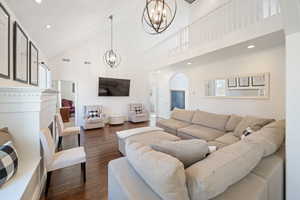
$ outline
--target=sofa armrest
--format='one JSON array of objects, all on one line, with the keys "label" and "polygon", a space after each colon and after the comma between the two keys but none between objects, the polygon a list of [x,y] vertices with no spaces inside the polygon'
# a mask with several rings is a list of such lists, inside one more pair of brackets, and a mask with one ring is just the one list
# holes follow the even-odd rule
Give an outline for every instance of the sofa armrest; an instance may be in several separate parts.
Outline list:
[{"label": "sofa armrest", "polygon": [[242,141],[226,147],[212,154],[205,159],[196,163],[190,167],[186,169],[187,184],[191,200],[204,200],[211,199],[217,196],[226,191],[228,187],[236,183],[248,175],[258,164],[261,160],[263,156],[263,150],[260,144]]}]

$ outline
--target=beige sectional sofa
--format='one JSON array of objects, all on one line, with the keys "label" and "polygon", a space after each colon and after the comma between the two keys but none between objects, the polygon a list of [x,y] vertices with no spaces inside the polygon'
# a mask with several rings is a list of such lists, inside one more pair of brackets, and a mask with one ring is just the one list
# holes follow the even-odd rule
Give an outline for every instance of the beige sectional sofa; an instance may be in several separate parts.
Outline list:
[{"label": "beige sectional sofa", "polygon": [[[234,115],[220,115],[199,111],[188,111],[188,116],[184,114],[186,111],[177,109],[173,112],[171,120],[162,120],[157,124],[168,132],[183,138],[200,138],[208,141],[209,145],[217,146],[218,150],[203,160],[199,161],[185,169],[180,161],[166,154],[154,151],[147,144],[135,143],[127,143],[126,150],[128,153],[127,157],[118,159],[110,162],[109,167],[109,200],[116,200],[227,200],[284,200],[284,152],[285,122],[252,117],[242,117]],[[250,125],[255,132],[241,140],[241,132]]]},{"label": "beige sectional sofa", "polygon": [[[252,127],[257,130],[275,120],[248,116],[244,117],[239,116],[235,115],[224,115],[206,112],[198,110],[194,111],[190,111],[179,109],[174,109],[171,115],[171,119],[162,119],[157,122],[157,126],[163,128],[166,132],[171,133],[183,139],[202,139],[206,141],[219,147],[223,147],[234,143],[240,140],[240,136],[249,123],[246,123],[249,121],[260,124],[258,127]],[[245,127],[240,122],[245,118],[249,120],[243,120],[246,122]]]},{"label": "beige sectional sofa", "polygon": [[226,126],[229,119],[231,115],[220,115],[212,113],[204,112],[199,110],[195,111],[190,111],[178,109],[174,109],[171,115],[171,119],[165,119],[157,121],[157,126],[163,128],[167,132],[171,133],[185,139],[189,139],[198,138],[203,139],[207,141],[212,141],[219,137],[223,136],[226,132]]}]

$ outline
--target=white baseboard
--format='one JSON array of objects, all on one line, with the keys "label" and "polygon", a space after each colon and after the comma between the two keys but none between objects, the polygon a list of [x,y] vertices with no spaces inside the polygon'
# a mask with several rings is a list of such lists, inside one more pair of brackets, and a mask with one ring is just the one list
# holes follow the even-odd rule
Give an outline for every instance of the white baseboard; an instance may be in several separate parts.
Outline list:
[{"label": "white baseboard", "polygon": [[44,173],[41,179],[41,180],[40,184],[37,185],[34,192],[32,199],[33,200],[39,200],[41,197],[43,190],[43,189],[45,185],[47,176],[46,173]]}]

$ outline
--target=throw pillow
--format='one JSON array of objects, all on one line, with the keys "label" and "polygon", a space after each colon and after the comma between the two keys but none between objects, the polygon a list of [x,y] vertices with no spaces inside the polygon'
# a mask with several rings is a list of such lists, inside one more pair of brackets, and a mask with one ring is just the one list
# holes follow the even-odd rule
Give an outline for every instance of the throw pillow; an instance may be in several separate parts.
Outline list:
[{"label": "throw pillow", "polygon": [[99,113],[96,109],[95,111],[89,111],[88,114],[88,118],[92,118],[99,117]]},{"label": "throw pillow", "polygon": [[254,132],[259,130],[266,125],[274,121],[273,119],[267,119],[259,118],[251,116],[247,116],[243,118],[243,120],[239,123],[234,132],[234,134],[236,137],[240,137],[242,136],[244,132],[248,127],[252,129]]},{"label": "throw pillow", "polygon": [[143,111],[141,107],[135,107],[135,113],[138,114],[142,114]]},{"label": "throw pillow", "polygon": [[195,139],[191,139],[193,140],[170,141],[163,141],[157,144],[155,144],[151,145],[152,149],[172,156],[176,158],[183,163],[185,168],[186,168],[199,161],[205,158],[209,151],[208,143],[202,140]]},{"label": "throw pillow", "polygon": [[271,155],[276,152],[280,148],[281,148],[285,138],[285,120],[280,120],[275,122],[271,123],[264,127],[260,130],[250,135],[244,139],[245,141],[259,143],[262,147],[264,150],[264,157]]},{"label": "throw pillow", "polygon": [[186,183],[186,179],[184,167],[182,163],[177,159],[169,155],[153,150],[149,146],[138,143],[132,142],[134,143],[126,142],[126,152],[128,161],[137,173],[147,184],[155,193],[159,195],[160,199],[167,200],[190,200],[189,196]]},{"label": "throw pillow", "polygon": [[16,150],[12,144],[12,142],[10,141],[5,144],[1,146],[0,147],[0,187],[8,181],[16,174],[18,167],[18,158]]},{"label": "throw pillow", "polygon": [[13,140],[12,139],[12,138],[8,130],[8,128],[4,128],[0,129],[0,146],[1,146],[9,141]]},{"label": "throw pillow", "polygon": [[232,114],[229,119],[227,123],[225,128],[226,130],[226,131],[230,132],[234,131],[238,124],[242,121],[243,117],[233,114]]}]

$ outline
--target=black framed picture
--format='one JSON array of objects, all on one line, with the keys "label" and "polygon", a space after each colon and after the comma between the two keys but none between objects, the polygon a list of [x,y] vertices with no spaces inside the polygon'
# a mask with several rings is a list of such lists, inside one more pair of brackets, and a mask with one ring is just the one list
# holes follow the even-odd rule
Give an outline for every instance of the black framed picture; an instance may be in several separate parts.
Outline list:
[{"label": "black framed picture", "polygon": [[238,78],[239,80],[239,87],[249,87],[250,85],[250,78],[248,77],[240,77]]},{"label": "black framed picture", "polygon": [[14,25],[14,44],[13,48],[14,72],[14,80],[24,83],[28,83],[28,37],[17,22],[15,22]]},{"label": "black framed picture", "polygon": [[39,70],[39,52],[35,45],[31,42],[30,41],[30,46],[29,69],[29,83],[32,85],[38,86]]},{"label": "black framed picture", "polygon": [[72,93],[75,93],[75,83],[72,83]]},{"label": "black framed picture", "polygon": [[252,82],[252,86],[257,86],[255,87],[260,86],[265,86],[266,82],[266,79],[264,73],[263,75],[259,75],[253,76],[251,78]]},{"label": "black framed picture", "polygon": [[233,77],[235,78],[228,78],[227,81],[228,88],[233,88],[237,87],[237,78]]},{"label": "black framed picture", "polygon": [[4,7],[0,1],[0,78],[2,78],[9,79],[10,77],[10,16],[6,9]]}]

